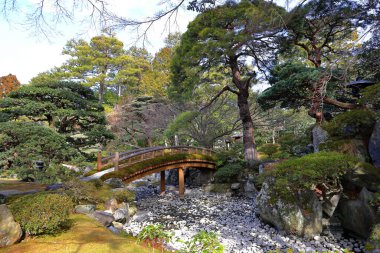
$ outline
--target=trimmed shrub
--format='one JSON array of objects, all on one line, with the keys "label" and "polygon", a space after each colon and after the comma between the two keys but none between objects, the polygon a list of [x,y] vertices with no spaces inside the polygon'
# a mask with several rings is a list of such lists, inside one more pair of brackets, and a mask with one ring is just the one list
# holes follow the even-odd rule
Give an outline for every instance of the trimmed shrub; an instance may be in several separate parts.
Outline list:
[{"label": "trimmed shrub", "polygon": [[320,152],[307,155],[300,158],[295,158],[284,161],[276,165],[275,169],[268,171],[260,176],[260,181],[262,182],[268,178],[273,178],[274,182],[271,186],[274,193],[284,200],[288,200],[292,199],[293,193],[305,190],[314,190],[317,186],[322,184],[331,185],[336,185],[342,175],[355,168],[358,161],[355,157],[349,156],[336,152]]},{"label": "trimmed shrub", "polygon": [[218,168],[218,169],[215,174],[215,181],[218,183],[231,183],[236,181],[239,174],[242,168],[242,165],[239,163],[231,163],[227,164],[222,167]]},{"label": "trimmed shrub", "polygon": [[324,124],[323,127],[329,134],[332,137],[345,138],[349,137],[350,138],[357,136],[367,137],[373,131],[371,131],[376,121],[376,113],[371,110],[365,109],[356,109],[349,111],[345,112],[338,115],[332,120]]},{"label": "trimmed shrub", "polygon": [[280,145],[276,144],[266,143],[268,144],[263,144],[258,150],[263,153],[267,155],[269,159],[270,158],[273,158],[274,154],[276,154],[279,150],[279,146]]},{"label": "trimmed shrub", "polygon": [[65,225],[67,225],[69,215],[73,207],[73,203],[69,197],[57,194],[48,194],[38,194],[22,196],[14,201],[11,205],[12,214],[17,222],[19,222],[23,230],[29,235],[52,234],[56,233],[63,229]]},{"label": "trimmed shrub", "polygon": [[363,90],[361,99],[358,101],[362,104],[368,104],[372,105],[375,110],[376,110],[380,109],[380,83],[367,87]]},{"label": "trimmed shrub", "polygon": [[126,203],[134,201],[136,198],[136,193],[125,189],[124,190],[120,190],[116,191],[113,192],[113,196],[117,201],[119,203],[126,202]]}]

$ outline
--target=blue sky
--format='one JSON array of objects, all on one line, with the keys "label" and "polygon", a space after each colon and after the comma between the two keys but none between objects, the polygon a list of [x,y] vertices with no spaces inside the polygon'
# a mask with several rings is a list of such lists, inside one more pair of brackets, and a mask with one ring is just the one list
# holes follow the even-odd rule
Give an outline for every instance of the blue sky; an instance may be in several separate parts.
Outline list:
[{"label": "blue sky", "polygon": [[[81,25],[79,22],[74,24],[61,24],[57,27],[61,34],[53,36],[49,40],[41,34],[37,35],[33,34],[33,30],[27,30],[21,24],[22,9],[16,14],[12,15],[9,23],[0,16],[0,29],[1,33],[0,46],[0,76],[11,74],[15,74],[21,83],[26,84],[33,77],[40,73],[59,65],[65,61],[65,57],[60,54],[67,40],[74,38],[81,38],[88,40],[100,32],[94,27],[89,28],[88,24]],[[160,0],[134,0],[122,1],[112,0],[116,3],[111,7],[118,11],[120,15],[130,18],[142,18],[151,16],[161,8],[157,4]],[[150,31],[149,36],[149,40],[151,44],[146,46],[151,53],[158,51],[163,45],[163,41],[168,33],[164,30],[165,24],[162,22],[156,24]],[[171,31],[177,30],[184,32],[188,23],[194,18],[196,14],[185,10],[181,10],[178,16],[178,26]],[[117,38],[124,42],[126,48],[136,44],[137,33],[133,31],[122,31],[117,34]],[[28,1],[32,2],[36,0],[21,0],[20,5]]]}]

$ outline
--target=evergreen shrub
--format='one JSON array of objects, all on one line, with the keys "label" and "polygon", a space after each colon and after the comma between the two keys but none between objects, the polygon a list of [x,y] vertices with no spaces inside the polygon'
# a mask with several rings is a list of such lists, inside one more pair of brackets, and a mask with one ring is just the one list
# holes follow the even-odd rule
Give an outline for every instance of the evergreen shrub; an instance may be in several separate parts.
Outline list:
[{"label": "evergreen shrub", "polygon": [[50,194],[42,193],[44,194],[25,195],[15,200],[10,206],[13,215],[16,221],[19,222],[24,232],[29,235],[52,234],[59,232],[67,225],[69,215],[73,208],[73,202],[69,197],[57,194]]}]

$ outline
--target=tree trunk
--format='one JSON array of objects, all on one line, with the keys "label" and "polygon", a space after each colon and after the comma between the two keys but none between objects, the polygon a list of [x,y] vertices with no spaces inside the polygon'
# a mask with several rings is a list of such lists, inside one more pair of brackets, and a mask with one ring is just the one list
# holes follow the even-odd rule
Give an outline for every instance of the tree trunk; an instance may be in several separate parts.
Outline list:
[{"label": "tree trunk", "polygon": [[255,144],[253,122],[250,113],[248,101],[248,89],[245,93],[241,91],[239,95],[238,96],[238,103],[240,119],[241,119],[243,128],[243,137],[244,153],[245,159],[249,166],[252,166],[257,159],[256,142]]},{"label": "tree trunk", "polygon": [[101,82],[99,85],[99,104],[102,105],[104,101],[104,92],[105,84]]},{"label": "tree trunk", "polygon": [[249,166],[253,166],[255,162],[258,159],[257,154],[256,145],[254,137],[254,130],[253,123],[249,107],[248,99],[249,97],[249,80],[245,81],[242,81],[241,78],[239,66],[237,60],[237,56],[233,57],[230,57],[229,62],[230,66],[233,76],[233,82],[237,88],[238,88],[239,92],[237,92],[238,99],[239,115],[242,122],[243,130],[243,139],[244,151],[245,159],[248,165]]}]

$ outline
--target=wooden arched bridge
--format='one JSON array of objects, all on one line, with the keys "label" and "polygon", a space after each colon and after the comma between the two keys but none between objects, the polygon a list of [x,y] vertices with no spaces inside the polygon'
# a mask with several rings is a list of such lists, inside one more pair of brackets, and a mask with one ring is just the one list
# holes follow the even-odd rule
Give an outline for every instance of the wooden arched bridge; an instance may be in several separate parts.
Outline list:
[{"label": "wooden arched bridge", "polygon": [[121,178],[124,182],[128,183],[154,173],[161,172],[161,192],[165,192],[165,170],[178,169],[179,187],[179,194],[180,198],[184,198],[184,169],[189,168],[195,168],[216,170],[214,154],[212,150],[203,148],[183,146],[176,146],[174,147],[162,147],[146,148],[123,152],[116,152],[114,155],[102,158],[100,152],[98,155],[97,170],[89,173],[88,179],[101,177],[100,178],[104,180],[110,178]]}]

